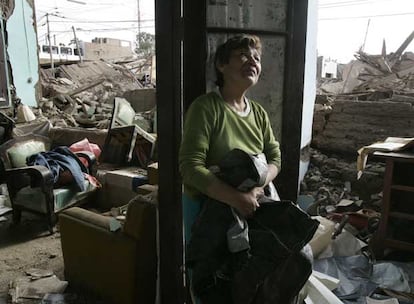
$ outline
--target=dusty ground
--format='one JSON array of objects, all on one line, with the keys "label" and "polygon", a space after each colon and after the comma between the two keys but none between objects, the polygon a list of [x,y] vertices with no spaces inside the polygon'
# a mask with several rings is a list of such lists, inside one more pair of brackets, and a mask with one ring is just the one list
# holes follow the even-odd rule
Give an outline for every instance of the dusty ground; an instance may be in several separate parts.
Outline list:
[{"label": "dusty ground", "polygon": [[[11,219],[11,213],[6,215],[8,220],[4,222],[0,222],[0,304],[11,303],[8,296],[9,288],[9,282],[26,275],[25,271],[34,268],[52,271],[60,280],[64,280],[64,266],[59,229],[58,225],[55,226],[55,233],[51,236],[48,230],[44,219],[28,213],[22,213],[22,222],[18,225],[13,225]],[[65,304],[103,304],[103,300],[95,297],[94,295],[82,293],[72,289],[70,285],[65,290]],[[25,300],[22,304],[38,304],[39,300]],[[63,303],[58,301],[50,304]]]},{"label": "dusty ground", "polygon": [[23,212],[22,221],[19,225],[11,225],[11,214],[6,215],[8,220],[0,223],[0,303],[2,298],[4,299],[9,289],[9,282],[21,276],[25,276],[25,270],[32,268],[44,269],[53,271],[59,279],[64,280],[63,269],[63,260],[60,242],[60,232],[50,235],[43,219]]}]

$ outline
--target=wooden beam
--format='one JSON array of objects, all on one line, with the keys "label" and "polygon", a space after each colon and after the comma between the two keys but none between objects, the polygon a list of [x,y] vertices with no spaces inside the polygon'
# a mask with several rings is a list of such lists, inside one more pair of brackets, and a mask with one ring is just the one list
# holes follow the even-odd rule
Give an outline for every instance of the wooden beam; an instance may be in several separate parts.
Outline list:
[{"label": "wooden beam", "polygon": [[184,69],[184,110],[187,110],[193,100],[206,92],[206,52],[207,48],[206,25],[206,14],[207,10],[206,5],[206,0],[200,0],[196,1],[192,0],[184,0],[184,43],[183,47],[184,53],[183,59]]},{"label": "wooden beam", "polygon": [[157,110],[158,134],[159,192],[159,236],[160,288],[159,295],[161,304],[183,304],[184,289],[182,268],[183,262],[183,244],[182,229],[181,180],[178,168],[178,153],[181,140],[182,110],[181,70],[182,62],[181,41],[182,37],[181,26],[181,0],[155,0],[156,34]]},{"label": "wooden beam", "polygon": [[304,86],[305,54],[306,46],[307,16],[308,0],[293,0],[289,2],[287,27],[289,35],[287,40],[285,80],[283,108],[282,131],[281,149],[282,157],[282,169],[280,174],[277,179],[278,190],[282,198],[294,201],[297,199],[299,174],[302,125],[303,94]]}]

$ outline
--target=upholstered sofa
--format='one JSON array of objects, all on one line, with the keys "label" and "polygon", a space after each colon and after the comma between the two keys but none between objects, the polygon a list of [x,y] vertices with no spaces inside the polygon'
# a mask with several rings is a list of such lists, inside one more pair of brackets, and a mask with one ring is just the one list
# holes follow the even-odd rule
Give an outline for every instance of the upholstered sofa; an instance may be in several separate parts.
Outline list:
[{"label": "upholstered sofa", "polygon": [[69,286],[92,293],[102,299],[107,303],[125,304],[154,303],[156,292],[157,261],[156,246],[156,208],[153,195],[139,195],[130,202],[127,208],[126,220],[121,229],[111,232],[115,218],[102,215],[77,207],[70,208],[60,213],[59,218],[64,265],[65,280],[69,281]]}]

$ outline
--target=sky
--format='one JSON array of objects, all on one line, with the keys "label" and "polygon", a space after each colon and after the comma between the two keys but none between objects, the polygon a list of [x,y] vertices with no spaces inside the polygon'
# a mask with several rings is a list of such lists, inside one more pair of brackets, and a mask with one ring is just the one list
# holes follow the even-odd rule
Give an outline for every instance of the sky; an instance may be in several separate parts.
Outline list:
[{"label": "sky", "polygon": [[[319,0],[318,7],[318,36],[317,40],[318,54],[335,59],[342,63],[346,63],[353,59],[354,54],[363,46],[363,50],[370,54],[380,54],[384,38],[386,42],[387,53],[395,51],[414,29],[414,0]],[[43,45],[46,41],[47,26],[45,14],[49,13],[49,25],[52,42],[68,44],[73,37],[72,25],[75,27],[77,38],[84,41],[90,41],[96,37],[117,38],[134,42],[138,29],[138,4],[139,2],[141,24],[140,31],[154,33],[154,0],[35,0],[39,43]],[[414,52],[414,42],[405,50]]]},{"label": "sky", "polygon": [[[318,41],[317,39],[318,54],[338,60],[341,63],[347,63],[354,58],[353,54],[363,46],[363,51],[369,54],[381,54],[383,42],[385,38],[387,53],[396,51],[399,47],[414,29],[414,0],[319,0],[318,11]],[[414,42],[412,42],[406,50],[414,53]]]},{"label": "sky", "polygon": [[39,44],[47,44],[47,29],[46,14],[49,14],[49,26],[52,44],[56,40],[56,44],[63,43],[67,46],[74,37],[72,26],[74,26],[77,39],[89,42],[96,37],[116,38],[130,41],[134,41],[138,31],[138,1],[139,3],[141,24],[140,31],[154,34],[154,0],[40,0],[35,0],[36,18],[38,29],[38,38]]}]

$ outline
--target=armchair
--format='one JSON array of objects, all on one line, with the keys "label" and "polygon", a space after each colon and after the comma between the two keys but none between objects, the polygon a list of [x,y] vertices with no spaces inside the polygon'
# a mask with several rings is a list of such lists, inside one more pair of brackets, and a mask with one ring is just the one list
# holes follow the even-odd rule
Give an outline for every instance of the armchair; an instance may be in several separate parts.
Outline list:
[{"label": "armchair", "polygon": [[[44,215],[47,221],[49,231],[53,234],[53,227],[56,220],[55,212],[56,213],[84,199],[97,188],[87,180],[84,181],[85,191],[79,191],[70,184],[57,187],[51,171],[46,166],[28,166],[26,163],[26,158],[40,152],[48,151],[50,147],[50,142],[48,138],[39,135],[31,134],[9,140],[0,146],[0,160],[2,164],[3,170],[2,174],[5,178],[7,184],[13,212],[13,223],[19,223],[21,218],[22,211],[30,212]],[[91,169],[95,159],[92,153],[86,152],[78,152],[76,155],[87,160],[89,169]]]},{"label": "armchair", "polygon": [[138,304],[154,303],[156,294],[157,261],[156,240],[156,206],[149,195],[139,195],[128,204],[125,223],[121,229],[114,232],[110,229],[112,217],[105,216],[77,207],[66,209],[59,214],[59,221],[64,264],[64,274],[71,287],[93,293],[101,298],[107,303]]}]

